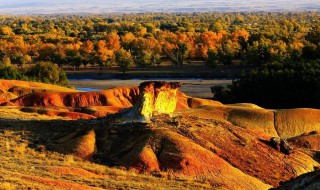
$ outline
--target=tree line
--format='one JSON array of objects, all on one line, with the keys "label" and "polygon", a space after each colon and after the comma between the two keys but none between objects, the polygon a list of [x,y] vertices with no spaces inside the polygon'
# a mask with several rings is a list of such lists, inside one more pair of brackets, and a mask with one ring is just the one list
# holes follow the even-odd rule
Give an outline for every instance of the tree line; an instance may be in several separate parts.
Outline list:
[{"label": "tree line", "polygon": [[37,16],[0,16],[0,60],[3,65],[16,65],[21,68],[28,64],[40,62],[51,62],[61,67],[70,67],[79,68],[80,66],[95,65],[101,68],[118,67],[124,74],[131,67],[143,68],[153,65],[161,65],[163,59],[169,60],[173,66],[182,66],[190,60],[202,60],[209,68],[214,69],[218,63],[227,66],[238,63],[251,66],[259,66],[274,61],[282,63],[297,62],[304,60],[314,60],[320,58],[320,12],[302,12],[300,13],[195,13],[191,14],[169,13],[94,15],[59,15]]},{"label": "tree line", "polygon": [[285,63],[275,62],[264,64],[263,66],[254,69],[249,72],[245,73],[237,80],[233,81],[232,85],[226,86],[218,86],[212,87],[212,91],[214,94],[214,99],[221,101],[224,103],[247,102],[253,103],[266,108],[278,108],[276,109],[305,107],[314,108],[320,108],[320,102],[319,98],[320,94],[320,60],[312,60],[309,61]]}]

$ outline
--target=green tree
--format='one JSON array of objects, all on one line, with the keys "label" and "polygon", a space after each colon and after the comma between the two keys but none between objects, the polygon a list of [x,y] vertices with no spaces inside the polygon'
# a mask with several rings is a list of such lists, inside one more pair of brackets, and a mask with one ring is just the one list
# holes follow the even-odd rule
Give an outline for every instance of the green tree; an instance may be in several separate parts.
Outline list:
[{"label": "green tree", "polygon": [[124,77],[126,72],[129,68],[131,64],[132,65],[133,60],[132,59],[131,53],[130,52],[125,50],[122,47],[120,50],[116,52],[116,54],[115,58],[116,62],[118,65],[120,70],[123,74]]},{"label": "green tree", "polygon": [[218,55],[217,51],[216,51],[212,49],[210,49],[207,53],[206,61],[205,62],[206,66],[208,66],[211,70],[213,74],[214,67],[215,69],[217,66]]},{"label": "green tree", "polygon": [[32,67],[26,73],[28,77],[36,81],[47,83],[56,84],[64,86],[68,86],[68,81],[65,72],[56,65],[50,62],[38,62]]},{"label": "green tree", "polygon": [[146,50],[143,50],[139,52],[137,56],[135,56],[135,60],[134,61],[137,66],[141,68],[143,68],[151,65],[152,63],[152,53],[150,51]]},{"label": "green tree", "polygon": [[213,88],[215,98],[219,98],[220,101],[227,101],[223,103],[244,102],[251,102],[266,108],[288,108],[301,107],[320,108],[320,103],[319,99],[320,93],[320,60],[316,61],[283,63],[275,62],[265,64],[258,68],[243,74],[239,80],[235,80],[232,85],[226,89],[224,88]]},{"label": "green tree", "polygon": [[223,42],[219,48],[218,49],[219,61],[221,61],[225,66],[232,65],[233,61],[232,63],[233,60],[237,55],[238,54],[241,47],[240,47],[239,43],[235,42],[230,41],[232,40],[228,40],[224,42]]},{"label": "green tree", "polygon": [[16,80],[23,80],[24,78],[24,77],[23,73],[18,70],[18,69],[13,66],[0,66],[0,77],[1,79]]},{"label": "green tree", "polygon": [[161,55],[158,53],[153,53],[152,56],[151,63],[154,64],[155,64],[159,67],[161,63]]}]

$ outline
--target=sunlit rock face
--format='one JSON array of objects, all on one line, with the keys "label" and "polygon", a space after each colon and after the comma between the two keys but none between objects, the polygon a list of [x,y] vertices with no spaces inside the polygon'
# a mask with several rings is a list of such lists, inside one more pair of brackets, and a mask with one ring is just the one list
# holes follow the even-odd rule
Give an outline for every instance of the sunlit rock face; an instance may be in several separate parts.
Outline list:
[{"label": "sunlit rock face", "polygon": [[176,109],[177,101],[177,92],[180,86],[181,86],[179,82],[162,82],[151,81],[145,82],[140,84],[139,89],[140,93],[139,98],[136,104],[131,108],[124,113],[122,120],[126,121],[147,122],[151,119],[153,115],[160,114],[167,114],[171,116]]}]

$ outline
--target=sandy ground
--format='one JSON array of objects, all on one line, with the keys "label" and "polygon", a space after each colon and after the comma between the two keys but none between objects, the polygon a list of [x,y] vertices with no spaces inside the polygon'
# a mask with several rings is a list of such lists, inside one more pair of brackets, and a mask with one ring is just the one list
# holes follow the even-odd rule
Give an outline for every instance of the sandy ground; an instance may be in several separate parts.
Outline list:
[{"label": "sandy ground", "polygon": [[[223,80],[167,80],[165,81],[172,82],[177,82],[177,81],[182,83],[182,88],[181,86],[180,90],[188,95],[193,97],[206,98],[212,98],[211,87],[217,85],[224,85],[231,84],[232,80],[225,80],[221,79]],[[89,91],[94,91],[103,90],[115,87],[122,86],[138,86],[140,83],[146,81],[144,80],[70,80],[70,85],[71,85],[80,90]]]}]

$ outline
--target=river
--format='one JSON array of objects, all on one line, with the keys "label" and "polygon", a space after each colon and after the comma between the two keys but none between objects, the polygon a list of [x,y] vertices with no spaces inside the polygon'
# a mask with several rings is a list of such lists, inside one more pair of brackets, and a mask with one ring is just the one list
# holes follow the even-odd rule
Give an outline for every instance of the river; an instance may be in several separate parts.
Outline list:
[{"label": "river", "polygon": [[[206,80],[193,78],[183,79],[162,79],[153,79],[152,80],[172,82],[181,82],[182,86],[181,85],[180,91],[190,96],[202,98],[212,98],[211,87],[218,85],[227,85],[232,83],[232,80],[228,79],[218,79]],[[106,80],[84,79],[70,79],[69,81],[72,86],[79,90],[86,91],[96,91],[103,90],[120,86],[137,86],[141,83],[145,81],[151,81],[149,80],[134,79],[128,80],[121,80],[117,79],[111,80]]]}]

